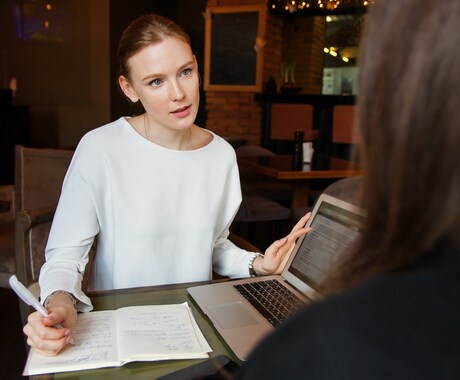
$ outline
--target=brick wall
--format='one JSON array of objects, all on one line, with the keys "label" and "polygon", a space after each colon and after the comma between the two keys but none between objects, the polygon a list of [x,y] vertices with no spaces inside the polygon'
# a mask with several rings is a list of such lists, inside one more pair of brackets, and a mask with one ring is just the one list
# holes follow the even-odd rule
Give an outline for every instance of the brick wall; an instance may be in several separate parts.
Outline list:
[{"label": "brick wall", "polygon": [[[305,89],[301,92],[312,93],[321,93],[322,61],[322,52],[324,40],[324,31],[325,23],[320,21],[318,17],[303,18],[291,25],[294,21],[271,14],[267,11],[265,38],[263,72],[262,76],[264,84],[272,76],[281,86],[281,64],[284,52],[290,50],[296,60],[296,82]],[[248,144],[260,145],[260,140],[262,121],[262,106],[254,100],[254,92],[206,91],[206,106],[207,115],[206,128],[207,128],[222,136],[240,136],[246,139]],[[267,4],[268,0],[207,0],[207,6],[232,6],[254,4]]]},{"label": "brick wall", "polygon": [[283,33],[282,33],[284,21],[281,17],[268,13],[267,14],[265,37],[266,40],[265,49],[263,75],[263,81],[265,83],[272,76],[278,83],[281,77],[281,66],[283,47]]},{"label": "brick wall", "polygon": [[313,94],[320,94],[322,85],[323,50],[325,39],[325,32],[326,22],[324,17],[299,16],[294,18],[285,19],[283,30],[283,37],[282,58],[289,56],[295,61],[295,74],[296,84],[303,87],[302,93]]}]

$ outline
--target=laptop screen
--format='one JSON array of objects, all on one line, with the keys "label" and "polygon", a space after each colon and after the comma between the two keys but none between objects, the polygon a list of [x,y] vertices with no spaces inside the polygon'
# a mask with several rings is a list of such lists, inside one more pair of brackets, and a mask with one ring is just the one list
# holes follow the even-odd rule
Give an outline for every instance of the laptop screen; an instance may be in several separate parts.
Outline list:
[{"label": "laptop screen", "polygon": [[328,276],[333,262],[350,247],[359,236],[364,219],[363,215],[338,206],[323,200],[319,205],[319,207],[310,224],[312,231],[305,236],[288,270],[292,274],[313,289]]}]

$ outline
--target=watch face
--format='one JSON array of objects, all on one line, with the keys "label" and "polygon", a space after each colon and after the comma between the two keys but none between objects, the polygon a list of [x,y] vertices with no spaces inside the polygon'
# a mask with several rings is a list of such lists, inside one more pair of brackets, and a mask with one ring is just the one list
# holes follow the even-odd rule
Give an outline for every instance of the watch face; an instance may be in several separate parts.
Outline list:
[{"label": "watch face", "polygon": [[250,276],[253,277],[257,276],[257,274],[254,269],[253,266],[254,261],[258,256],[262,256],[263,258],[263,255],[259,253],[255,253],[249,262],[249,263],[248,267]]}]

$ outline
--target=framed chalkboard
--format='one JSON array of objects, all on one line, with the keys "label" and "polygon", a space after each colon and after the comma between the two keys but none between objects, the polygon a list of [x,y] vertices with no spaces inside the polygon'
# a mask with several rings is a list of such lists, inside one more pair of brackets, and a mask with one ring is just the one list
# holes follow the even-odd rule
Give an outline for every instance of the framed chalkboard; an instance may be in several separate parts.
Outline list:
[{"label": "framed chalkboard", "polygon": [[204,89],[218,91],[241,91],[260,92],[262,87],[262,74],[264,35],[265,31],[265,5],[257,5],[218,7],[210,7],[206,9],[205,56],[205,71]]}]

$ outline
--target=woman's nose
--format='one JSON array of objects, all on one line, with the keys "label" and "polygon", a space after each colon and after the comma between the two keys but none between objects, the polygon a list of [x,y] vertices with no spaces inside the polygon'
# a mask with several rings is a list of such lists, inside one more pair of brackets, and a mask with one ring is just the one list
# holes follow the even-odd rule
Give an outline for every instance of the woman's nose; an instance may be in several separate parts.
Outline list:
[{"label": "woman's nose", "polygon": [[180,82],[173,82],[171,87],[170,94],[171,100],[175,101],[180,100],[185,96],[185,92],[184,91],[179,83]]}]

